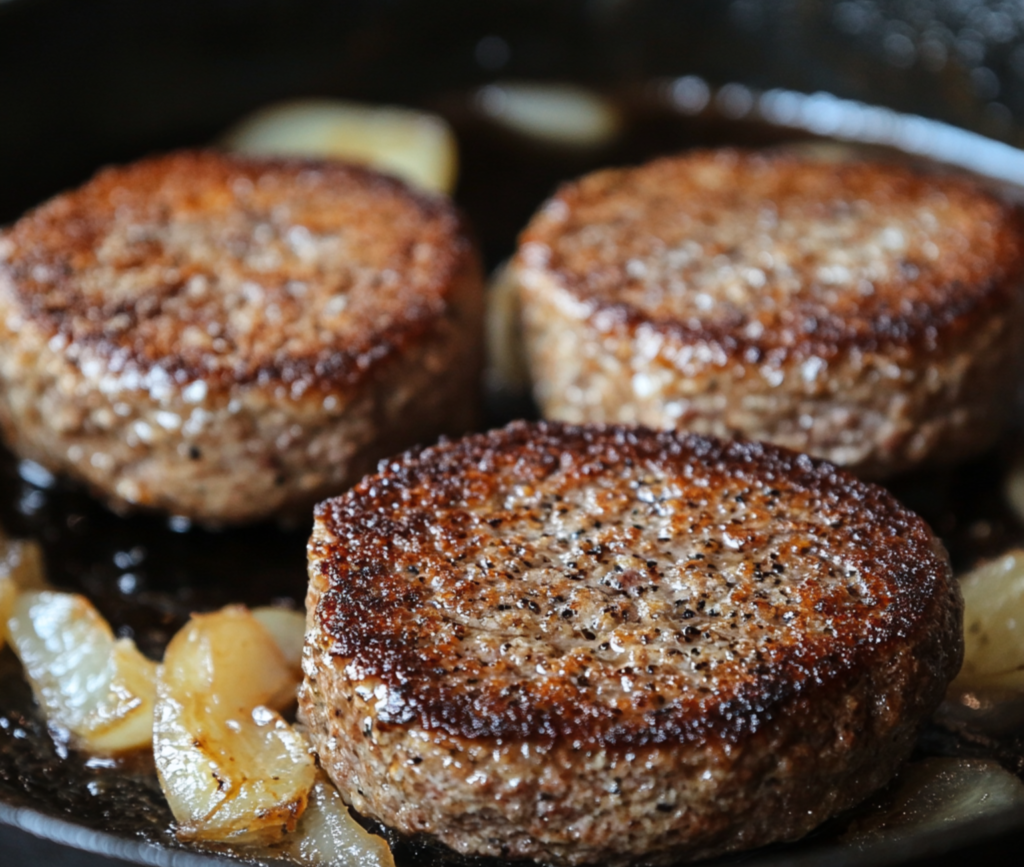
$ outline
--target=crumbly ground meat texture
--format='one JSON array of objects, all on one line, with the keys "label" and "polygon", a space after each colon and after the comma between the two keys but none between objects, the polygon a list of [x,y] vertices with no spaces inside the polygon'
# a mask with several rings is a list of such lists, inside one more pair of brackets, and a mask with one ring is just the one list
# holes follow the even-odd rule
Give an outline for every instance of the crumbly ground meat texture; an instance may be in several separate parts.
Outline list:
[{"label": "crumbly ground meat texture", "polygon": [[926,524],[883,491],[829,465],[773,447],[637,428],[521,423],[393,459],[346,494],[319,505],[309,549],[308,623],[300,704],[322,764],[357,810],[409,834],[431,834],[460,852],[573,864],[670,863],[795,838],[884,785],[910,751],[919,722],[936,707],[962,659],[961,603],[946,554]]},{"label": "crumbly ground meat texture", "polygon": [[698,152],[656,161],[639,168],[598,172],[563,188],[536,216],[523,235],[515,265],[523,300],[527,347],[538,400],[546,417],[570,421],[624,422],[769,441],[831,460],[867,476],[881,477],[926,463],[952,463],[989,446],[998,435],[1009,413],[1024,349],[1024,222],[1019,209],[1002,202],[962,177],[922,173],[897,165],[816,162],[796,157],[729,151]]},{"label": "crumbly ground meat texture", "polygon": [[212,523],[241,522],[305,509],[363,476],[387,453],[469,428],[476,418],[482,308],[481,278],[475,252],[448,200],[414,193],[397,180],[339,163],[241,158],[210,152],[184,152],[103,171],[87,184],[36,209],[0,236],[0,417],[8,443],[20,454],[84,481],[116,507],[152,507]]}]

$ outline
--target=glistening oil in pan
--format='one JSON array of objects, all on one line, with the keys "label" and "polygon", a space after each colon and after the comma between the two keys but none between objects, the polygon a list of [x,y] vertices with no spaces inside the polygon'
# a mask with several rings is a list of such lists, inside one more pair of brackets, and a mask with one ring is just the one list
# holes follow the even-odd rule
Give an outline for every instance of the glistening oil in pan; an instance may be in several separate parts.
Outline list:
[{"label": "glistening oil in pan", "polygon": [[[626,165],[693,147],[793,147],[822,159],[843,159],[852,154],[949,164],[984,174],[1010,196],[1024,179],[1024,154],[1005,145],[943,125],[821,95],[809,96],[779,91],[760,93],[736,84],[716,88],[691,75],[597,95],[570,87],[508,83],[436,97],[425,106],[445,115],[457,132],[462,157],[456,198],[475,229],[490,268],[511,255],[518,231],[559,183],[605,166]],[[119,634],[132,637],[154,659],[192,611],[213,609],[230,602],[301,605],[305,590],[305,544],[309,528],[263,526],[218,532],[190,527],[186,522],[150,516],[120,517],[31,464],[20,464],[5,452],[0,458],[0,521],[11,535],[37,538],[45,550],[50,578],[60,587],[88,594]],[[111,834],[129,843],[148,842],[171,850],[180,848],[151,764],[144,758],[114,762],[91,759],[66,748],[48,732],[9,648],[0,655],[0,802]],[[1003,496],[1009,445],[953,471],[922,472],[890,483],[896,494],[927,518],[946,543],[958,570],[1024,541],[1024,529]],[[988,756],[1024,779],[1024,729],[1012,724],[996,732],[971,733],[936,725],[923,734],[917,755]],[[764,858],[820,856],[831,863],[850,856],[831,842],[843,835],[847,821],[840,818],[796,846],[774,847]],[[420,843],[395,840],[399,865],[461,863],[455,856]],[[528,403],[491,404],[490,427],[534,411]]]}]

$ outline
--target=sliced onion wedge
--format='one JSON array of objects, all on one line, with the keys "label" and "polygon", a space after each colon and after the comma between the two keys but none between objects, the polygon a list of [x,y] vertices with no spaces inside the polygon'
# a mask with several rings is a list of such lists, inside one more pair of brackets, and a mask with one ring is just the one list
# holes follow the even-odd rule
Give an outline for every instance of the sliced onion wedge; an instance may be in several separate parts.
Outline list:
[{"label": "sliced onion wedge", "polygon": [[301,664],[305,632],[305,614],[297,611],[275,607],[258,607],[251,610],[252,615],[272,636],[282,653],[287,664],[292,671],[296,686],[302,677]]},{"label": "sliced onion wedge", "polygon": [[1010,465],[1010,469],[1004,481],[1004,492],[1007,502],[1020,520],[1024,521],[1024,448],[1018,447]]},{"label": "sliced onion wedge", "polygon": [[497,268],[491,278],[487,293],[486,329],[487,363],[486,375],[488,383],[493,390],[510,394],[526,394],[530,386],[530,379],[522,333],[518,286],[511,263],[505,262]]},{"label": "sliced onion wedge", "polygon": [[245,119],[225,136],[224,143],[229,149],[257,155],[291,155],[336,158],[368,165],[401,178],[412,184],[431,191],[450,192],[454,187],[458,162],[455,138],[446,122],[436,115],[401,107],[364,105],[337,100],[305,100],[272,105]]},{"label": "sliced onion wedge", "polygon": [[196,616],[170,641],[158,678],[154,736],[154,755],[160,782],[178,824],[179,837],[195,840],[272,843],[297,825],[315,779],[315,766],[304,739],[270,707],[295,689],[294,670],[268,630],[243,606],[230,606],[216,613]]},{"label": "sliced onion wedge", "polygon": [[0,650],[4,646],[7,636],[7,622],[12,612],[18,592],[25,590],[41,590],[49,588],[45,575],[41,550],[36,542],[27,540],[9,540],[0,536]]},{"label": "sliced onion wedge", "polygon": [[394,859],[386,840],[367,831],[355,821],[336,789],[324,773],[318,771],[316,780],[310,793],[309,802],[294,834],[289,835],[281,846],[273,850],[274,856],[282,856],[303,867],[323,867],[327,865],[358,865],[362,867],[395,867]]},{"label": "sliced onion wedge", "polygon": [[971,690],[1001,690],[1024,691],[1024,550],[1018,549],[979,567],[962,578],[960,584],[965,604],[964,622],[965,656],[962,670],[950,688],[953,693],[960,693]]},{"label": "sliced onion wedge", "polygon": [[[362,867],[396,867],[389,845],[384,839],[365,830],[353,817],[338,791],[324,772],[318,768],[307,806],[294,833],[288,835],[278,844],[253,853],[271,855],[305,867],[324,867],[328,865],[358,865]],[[308,734],[302,726],[297,726],[296,730],[312,752]]]},{"label": "sliced onion wedge", "polygon": [[84,596],[48,591],[25,591],[16,596],[7,625],[10,640],[24,667],[29,683],[51,726],[67,730],[82,749],[101,754],[112,754],[148,746],[151,741],[155,692],[155,664],[143,657],[130,639],[116,640],[109,625]]},{"label": "sliced onion wedge", "polygon": [[494,122],[517,134],[551,145],[574,148],[594,148],[611,144],[622,129],[622,118],[613,103],[593,92],[579,87],[552,83],[506,82],[486,85],[477,91],[475,100],[480,112]]}]

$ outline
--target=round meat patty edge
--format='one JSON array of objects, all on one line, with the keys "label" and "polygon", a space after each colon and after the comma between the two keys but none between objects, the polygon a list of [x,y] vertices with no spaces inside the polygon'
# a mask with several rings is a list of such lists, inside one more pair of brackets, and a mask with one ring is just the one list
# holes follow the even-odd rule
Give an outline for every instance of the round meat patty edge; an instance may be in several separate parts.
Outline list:
[{"label": "round meat patty edge", "polygon": [[[304,687],[299,698],[320,758],[357,810],[409,834],[431,834],[458,851],[561,863],[671,863],[798,837],[883,785],[909,753],[920,721],[937,705],[959,665],[961,602],[943,549],[924,524],[880,490],[825,464],[759,444],[723,444],[699,437],[616,427],[521,424],[385,462],[350,493],[320,505],[311,544]],[[776,528],[784,568],[711,584],[710,567],[698,583],[710,596],[666,608],[656,598],[684,587],[683,572],[652,581],[613,572],[623,584],[610,595],[631,610],[655,612],[653,631],[673,623],[671,641],[627,617],[606,634],[578,621],[595,613],[585,599],[594,560],[567,569],[548,591],[580,587],[576,597],[526,596],[517,610],[531,625],[494,656],[464,619],[478,607],[487,617],[515,617],[502,610],[506,580],[461,603],[472,591],[465,582],[486,581],[458,557],[460,544],[472,549],[490,520],[508,521],[507,510],[470,522],[455,504],[486,496],[494,471],[520,473],[522,486],[540,488],[561,471],[592,480],[689,459],[708,470],[706,492],[747,499],[746,520]],[[716,650],[729,606],[747,591],[756,624],[777,623],[739,669]],[[860,576],[841,592],[814,594],[793,563],[849,558],[853,550]],[[751,493],[796,496],[808,518],[801,542],[792,533],[793,507],[757,519]],[[557,653],[526,634],[548,615]],[[410,540],[424,533],[439,544],[438,557],[417,560],[422,551]],[[709,653],[710,681],[701,681],[693,651]],[[886,592],[885,604],[858,608],[856,597]],[[841,613],[844,605],[873,613],[861,624]],[[794,643],[788,623],[818,624]],[[783,603],[782,589],[802,587],[800,603]],[[686,665],[658,672],[665,659],[683,659]],[[827,529],[844,538],[829,548]]]},{"label": "round meat patty edge", "polygon": [[536,397],[546,417],[574,423],[627,423],[768,441],[833,461],[869,478],[881,478],[926,464],[954,464],[991,446],[1007,421],[1024,360],[1024,222],[1020,207],[1001,200],[967,178],[880,163],[825,164],[788,155],[722,149],[663,158],[636,168],[600,171],[564,186],[537,214],[522,235],[514,269],[522,298],[525,338]]},{"label": "round meat patty edge", "polygon": [[83,186],[41,205],[0,236],[0,421],[8,443],[19,455],[80,480],[116,509],[156,509],[216,525],[303,514],[319,500],[360,479],[381,458],[411,444],[470,429],[478,419],[483,285],[478,257],[452,204],[441,197],[416,193],[394,179],[352,166],[315,161],[240,158],[211,152],[179,152],[103,171]]}]

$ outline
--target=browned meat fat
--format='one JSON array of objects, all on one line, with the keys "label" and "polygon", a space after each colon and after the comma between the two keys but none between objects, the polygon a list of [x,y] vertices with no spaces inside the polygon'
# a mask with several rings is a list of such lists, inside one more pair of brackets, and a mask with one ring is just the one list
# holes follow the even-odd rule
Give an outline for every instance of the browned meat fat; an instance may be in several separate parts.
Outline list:
[{"label": "browned meat fat", "polygon": [[18,454],[84,481],[115,506],[155,508],[213,523],[241,522],[302,510],[357,480],[385,454],[470,427],[475,418],[482,310],[478,260],[448,200],[413,193],[397,180],[337,163],[240,158],[212,152],[188,151],[103,171],[80,189],[54,198],[0,236],[0,420],[8,443]]},{"label": "browned meat fat", "polygon": [[996,199],[965,178],[920,173],[898,165],[823,162],[729,150],[685,154],[632,169],[597,172],[563,188],[537,215],[523,235],[516,262],[535,392],[545,416],[573,422],[624,422],[769,441],[831,460],[867,476],[883,476],[927,462],[955,462],[992,444],[1008,416],[1024,350],[1024,225],[1019,210]]},{"label": "browned meat fat", "polygon": [[764,444],[727,444],[699,436],[637,428],[521,423],[393,459],[344,495],[319,505],[309,551],[308,624],[300,705],[322,763],[357,810],[405,833],[433,835],[458,851],[567,864],[671,863],[798,837],[884,784],[911,749],[919,722],[936,707],[960,663],[962,606],[946,554],[925,523],[882,490],[821,462]]}]

